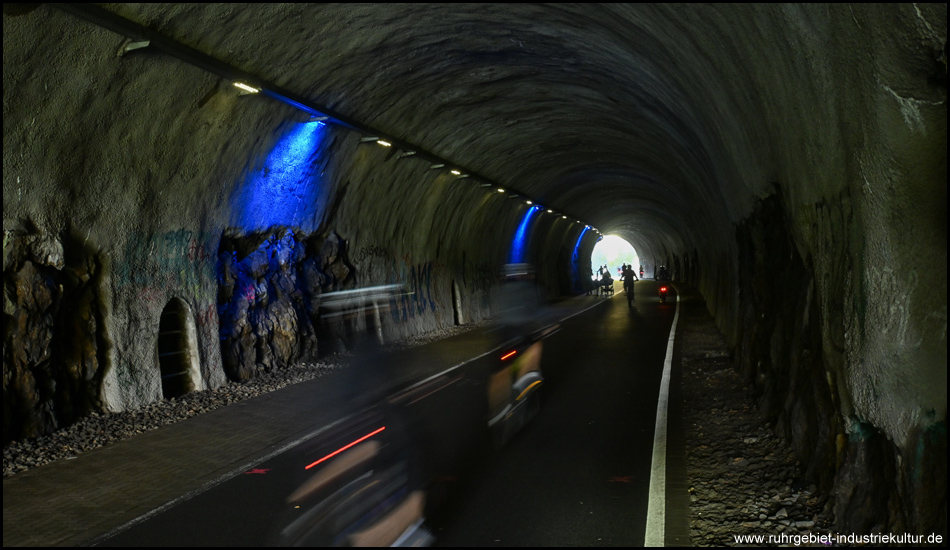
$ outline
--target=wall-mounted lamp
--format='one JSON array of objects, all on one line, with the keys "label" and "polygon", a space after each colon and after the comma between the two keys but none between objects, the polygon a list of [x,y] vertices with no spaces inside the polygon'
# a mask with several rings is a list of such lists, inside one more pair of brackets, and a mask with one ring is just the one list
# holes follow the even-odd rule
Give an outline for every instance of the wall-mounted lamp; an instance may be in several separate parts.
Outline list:
[{"label": "wall-mounted lamp", "polygon": [[453,169],[451,172],[452,174],[457,176],[461,175],[461,172]]},{"label": "wall-mounted lamp", "polygon": [[503,188],[499,188],[496,190],[500,193],[505,193],[505,190]]},{"label": "wall-mounted lamp", "polygon": [[255,94],[260,92],[260,89],[240,82],[234,82],[233,85],[248,94]]},{"label": "wall-mounted lamp", "polygon": [[374,142],[382,146],[387,147],[391,147],[392,143],[385,140],[377,136],[371,137],[364,137],[360,139],[360,144],[367,143],[372,143]]},{"label": "wall-mounted lamp", "polygon": [[309,117],[309,122],[323,122],[328,121],[330,117],[327,116],[313,115]]},{"label": "wall-mounted lamp", "polygon": [[445,164],[433,164],[430,166],[430,170],[434,169],[438,169],[446,167],[445,166]]},{"label": "wall-mounted lamp", "polygon": [[401,154],[400,154],[398,158],[404,158],[412,156],[416,154],[416,152],[414,151],[406,151]]},{"label": "wall-mounted lamp", "polygon": [[145,48],[150,45],[150,41],[146,40],[139,41],[135,41],[129,38],[126,38],[120,47],[117,53],[117,57],[121,57],[130,52],[139,49]]}]

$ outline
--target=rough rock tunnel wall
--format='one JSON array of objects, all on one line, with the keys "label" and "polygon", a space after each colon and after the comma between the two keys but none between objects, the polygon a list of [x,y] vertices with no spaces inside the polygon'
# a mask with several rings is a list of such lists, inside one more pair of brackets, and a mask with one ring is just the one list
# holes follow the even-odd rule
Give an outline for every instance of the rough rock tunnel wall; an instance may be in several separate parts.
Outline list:
[{"label": "rough rock tunnel wall", "polygon": [[[105,10],[491,178],[458,178],[399,148],[384,148],[343,125],[310,123],[308,115],[260,95],[240,95],[229,81],[164,53],[127,49],[124,36],[47,5],[4,5],[4,439],[36,436],[96,409],[122,410],[162,398],[161,353],[186,354],[191,387],[204,389],[351,346],[372,319],[329,317],[319,297],[340,290],[397,283],[405,291],[379,307],[385,339],[393,339],[490,317],[492,289],[500,266],[516,257],[537,266],[539,285],[550,298],[577,292],[597,235],[586,223],[629,240],[646,263],[669,265],[677,278],[696,284],[779,430],[790,439],[815,481],[834,489],[842,528],[946,530],[946,4],[848,6],[752,5],[295,5],[109,4]],[[158,340],[167,312],[186,320],[166,331],[194,331],[171,348]],[[526,197],[571,216],[531,213]],[[515,236],[528,218],[521,255],[513,253]]]},{"label": "rough rock tunnel wall", "polygon": [[[94,409],[122,410],[163,398],[158,345],[162,313],[171,299],[183,300],[197,330],[194,353],[201,372],[193,387],[216,387],[229,378],[242,381],[261,371],[347,349],[366,328],[365,316],[330,317],[320,308],[320,294],[357,287],[398,284],[402,289],[380,306],[387,341],[491,316],[491,293],[515,231],[530,206],[434,169],[423,161],[400,157],[396,150],[361,143],[359,133],[318,123],[279,103],[238,95],[231,85],[169,58],[114,54],[122,38],[46,7],[5,16],[5,94],[4,279],[5,291],[4,440],[45,434]],[[535,224],[524,244],[524,261],[542,265],[538,284],[555,297],[574,286],[570,253],[581,230],[573,223],[551,219]],[[34,43],[28,37],[52,24],[63,30],[59,39]],[[32,70],[42,62],[49,72]]]}]

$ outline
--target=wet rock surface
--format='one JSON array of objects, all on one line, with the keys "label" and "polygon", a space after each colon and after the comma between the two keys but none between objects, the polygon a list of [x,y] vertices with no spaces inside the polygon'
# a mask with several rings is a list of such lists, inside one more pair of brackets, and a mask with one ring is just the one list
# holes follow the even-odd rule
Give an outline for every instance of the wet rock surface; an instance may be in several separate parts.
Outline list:
[{"label": "wet rock surface", "polygon": [[282,365],[300,363],[318,356],[318,331],[326,332],[321,339],[332,340],[329,334],[343,330],[338,324],[321,322],[319,313],[320,295],[325,292],[341,289],[351,271],[345,260],[345,242],[332,230],[327,236],[309,235],[284,228],[275,233],[258,233],[242,236],[224,235],[218,257],[220,280],[218,291],[218,312],[220,321],[222,360],[229,380],[241,381],[248,380],[260,373],[276,370]]},{"label": "wet rock surface", "polygon": [[[693,546],[791,546],[795,536],[835,532],[831,502],[816,486],[804,478],[802,466],[786,441],[777,436],[756,403],[753,390],[737,373],[723,337],[702,304],[685,306],[681,312],[683,400],[687,451],[687,470],[690,504],[690,535]],[[738,542],[736,536],[763,535],[766,539],[756,544]]]},{"label": "wet rock surface", "polygon": [[67,234],[63,238],[69,243],[65,248],[62,241],[47,234],[21,234],[5,230],[3,276],[4,286],[3,417],[3,435],[5,444],[15,439],[31,438],[54,431],[101,407],[100,387],[103,374],[101,370],[101,314],[98,295],[98,279],[101,275],[101,258],[85,249]]}]

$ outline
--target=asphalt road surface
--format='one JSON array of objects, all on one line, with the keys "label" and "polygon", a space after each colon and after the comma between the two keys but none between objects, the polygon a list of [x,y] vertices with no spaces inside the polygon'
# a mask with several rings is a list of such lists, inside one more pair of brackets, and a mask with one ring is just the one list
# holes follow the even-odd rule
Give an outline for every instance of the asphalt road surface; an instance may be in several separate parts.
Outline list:
[{"label": "asphalt road surface", "polygon": [[541,414],[503,449],[460,478],[450,503],[429,519],[438,546],[637,546],[643,544],[657,398],[669,333],[675,309],[675,299],[659,304],[653,280],[638,283],[635,304],[629,310],[622,291],[607,303],[567,322],[562,330],[545,341],[543,365],[545,380]]}]

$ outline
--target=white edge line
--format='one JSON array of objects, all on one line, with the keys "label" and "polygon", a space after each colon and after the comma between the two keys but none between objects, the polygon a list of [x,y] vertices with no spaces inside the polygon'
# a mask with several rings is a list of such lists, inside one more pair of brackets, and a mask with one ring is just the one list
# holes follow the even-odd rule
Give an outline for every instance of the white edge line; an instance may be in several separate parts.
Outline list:
[{"label": "white edge line", "polygon": [[669,392],[675,332],[679,314],[680,305],[679,292],[677,292],[677,304],[670,332],[658,400],[652,459],[649,494],[644,542],[644,547],[665,547],[665,515],[667,428],[667,419]]},{"label": "white edge line", "polygon": [[[473,358],[468,359],[457,364],[441,372],[432,375],[408,387],[403,391],[410,391],[435,379],[456,370],[469,363],[491,354],[496,353],[505,346],[499,346]],[[585,308],[560,319],[555,322],[561,323],[566,321],[606,302],[606,300],[602,300]]]},{"label": "white edge line", "polygon": [[[79,546],[95,546],[142,522],[147,520],[179,504],[197,496],[242,473],[334,427],[347,421],[355,415],[349,415],[285,444],[269,453],[254,459],[206,483],[200,487],[170,501],[97,537],[83,543]],[[404,391],[408,391],[460,368],[466,364],[496,352],[503,347],[498,347],[475,357],[464,361],[414,384]],[[604,303],[605,299],[556,321],[562,322]]]}]

